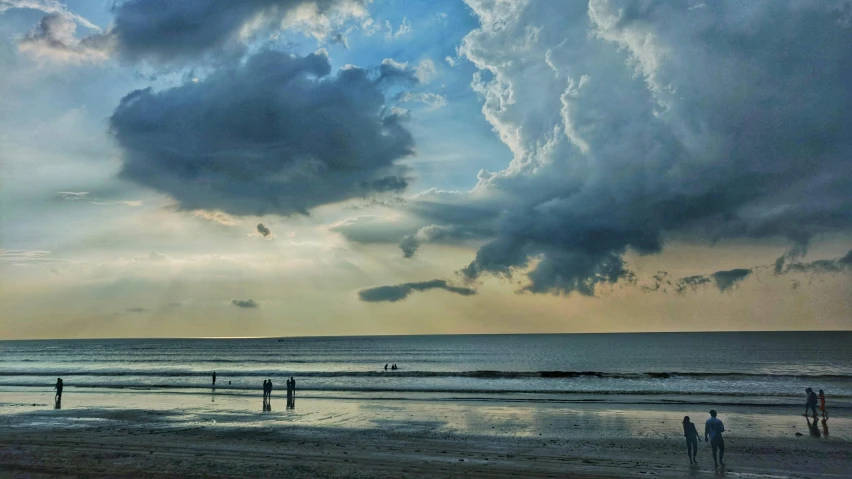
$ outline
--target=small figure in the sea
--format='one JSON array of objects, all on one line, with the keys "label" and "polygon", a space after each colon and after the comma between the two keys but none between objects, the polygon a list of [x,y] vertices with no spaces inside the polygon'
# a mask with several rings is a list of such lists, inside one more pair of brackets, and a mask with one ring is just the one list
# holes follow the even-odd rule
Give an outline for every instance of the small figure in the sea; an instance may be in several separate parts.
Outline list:
[{"label": "small figure in the sea", "polygon": [[60,404],[62,397],[63,386],[64,387],[63,381],[61,378],[57,378],[57,381],[54,388],[56,391],[55,398],[55,402]]},{"label": "small figure in the sea", "polygon": [[[705,422],[705,436],[704,440],[708,442],[708,437],[712,448],[712,453],[715,465],[718,466],[720,464],[724,466],[723,458],[724,454],[724,442],[722,434],[725,430],[724,426],[721,420],[717,419],[717,413],[714,409],[709,411],[711,417]],[[718,462],[717,459],[717,450],[718,452]]]},{"label": "small figure in the sea", "polygon": [[387,371],[388,369],[388,363],[386,363],[384,367],[384,370]]},{"label": "small figure in the sea", "polygon": [[268,393],[268,382],[269,381],[265,380],[263,382],[263,395],[264,401],[267,397]]},{"label": "small figure in the sea", "polygon": [[819,401],[819,408],[821,412],[823,420],[826,420],[828,417],[827,411],[825,405],[825,396],[824,392],[821,388],[819,391],[818,397]]},{"label": "small figure in the sea", "polygon": [[215,387],[216,379],[216,372],[214,371],[212,375],[212,386]]},{"label": "small figure in the sea", "polygon": [[268,400],[271,399],[272,389],[273,391],[273,383],[271,379],[271,378],[267,380],[267,390],[266,395]]},{"label": "small figure in the sea", "polygon": [[805,415],[806,417],[809,409],[812,411],[814,419],[817,415],[816,408],[818,399],[816,394],[810,387],[806,389],[807,398],[805,408]]},{"label": "small figure in the sea", "polygon": [[697,443],[700,439],[699,434],[694,423],[691,422],[689,416],[684,416],[683,423],[684,435],[686,439],[688,457],[691,464],[697,463],[696,456],[698,448]]}]

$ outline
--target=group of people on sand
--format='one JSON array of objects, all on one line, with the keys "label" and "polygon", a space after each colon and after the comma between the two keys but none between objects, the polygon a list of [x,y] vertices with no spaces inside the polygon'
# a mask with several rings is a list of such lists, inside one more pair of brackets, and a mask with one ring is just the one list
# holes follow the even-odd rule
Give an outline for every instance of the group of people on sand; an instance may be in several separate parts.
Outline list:
[{"label": "group of people on sand", "polygon": [[[716,410],[709,410],[710,417],[705,421],[704,436],[704,441],[710,443],[715,466],[724,465],[724,440],[722,435],[725,431],[724,425],[721,420],[717,418]],[[825,392],[820,389],[818,394],[810,388],[806,388],[807,398],[805,408],[805,415],[812,436],[819,437],[820,433],[817,424],[817,404],[822,415],[823,434],[828,437],[828,427],[827,423],[828,415],[825,403]],[[687,446],[687,453],[691,464],[696,464],[697,444],[701,439],[695,424],[691,422],[689,416],[685,416],[683,420],[683,428]],[[813,422],[809,419],[808,410],[812,411]]]},{"label": "group of people on sand", "polygon": [[[273,387],[273,383],[271,379],[268,379],[263,381],[263,411],[271,411],[271,407],[270,400]],[[287,408],[295,408],[295,397],[296,381],[292,376],[286,381],[287,391]]]},{"label": "group of people on sand", "polygon": [[[395,363],[389,368],[392,370],[397,370],[398,368],[396,364]],[[389,363],[386,363],[384,367],[384,370],[387,371],[388,369]]]},{"label": "group of people on sand", "polygon": [[[804,415],[806,419],[811,437],[819,438],[821,436],[817,416],[817,403],[822,416],[821,425],[822,423],[822,436],[829,437],[828,422],[828,415],[825,403],[825,393],[821,388],[818,395],[810,388],[806,388],[805,392],[807,396]],[[812,413],[812,421],[808,414],[809,409]]]},{"label": "group of people on sand", "polygon": [[[704,442],[709,442],[711,446],[713,459],[716,466],[725,465],[723,461],[724,453],[724,440],[722,435],[725,430],[723,422],[717,418],[717,413],[714,409],[709,411],[710,417],[705,421],[704,436]],[[683,423],[684,435],[686,439],[687,449],[688,456],[691,464],[697,464],[696,458],[698,447],[697,443],[701,440],[695,424],[691,422],[689,416],[684,416]]]}]

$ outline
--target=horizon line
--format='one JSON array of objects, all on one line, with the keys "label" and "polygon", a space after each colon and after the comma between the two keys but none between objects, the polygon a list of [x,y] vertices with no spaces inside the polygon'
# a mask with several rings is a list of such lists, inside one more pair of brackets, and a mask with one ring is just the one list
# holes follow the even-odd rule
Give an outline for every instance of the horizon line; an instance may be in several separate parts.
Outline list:
[{"label": "horizon line", "polygon": [[624,331],[602,332],[561,332],[539,333],[431,333],[409,334],[378,334],[344,335],[316,335],[294,336],[194,336],[154,337],[97,337],[75,338],[32,338],[0,339],[0,342],[13,341],[79,341],[102,340],[213,340],[240,339],[306,339],[329,338],[410,337],[451,336],[522,336],[565,335],[600,335],[649,334],[697,334],[720,333],[799,333],[806,332],[817,333],[840,332],[852,332],[852,328],[848,329],[802,330],[714,330],[692,331]]}]

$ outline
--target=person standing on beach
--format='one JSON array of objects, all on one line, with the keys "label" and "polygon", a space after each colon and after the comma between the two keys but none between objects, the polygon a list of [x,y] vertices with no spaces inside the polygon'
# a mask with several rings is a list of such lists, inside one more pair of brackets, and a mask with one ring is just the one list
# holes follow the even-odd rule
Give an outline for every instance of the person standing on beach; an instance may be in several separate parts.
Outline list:
[{"label": "person standing on beach", "polygon": [[697,443],[700,439],[699,434],[694,423],[691,422],[689,416],[684,416],[683,423],[684,435],[686,439],[688,457],[691,464],[696,463],[696,456],[698,448]]},{"label": "person standing on beach", "polygon": [[294,408],[295,404],[295,381],[292,376],[287,382],[287,408]]},{"label": "person standing on beach", "polygon": [[805,416],[807,416],[808,409],[812,409],[811,410],[815,419],[817,416],[816,408],[818,400],[817,396],[811,388],[806,389],[807,398],[805,408]]},{"label": "person standing on beach", "polygon": [[212,385],[215,389],[216,377],[216,372],[214,371],[212,375]]},{"label": "person standing on beach", "polygon": [[[724,442],[722,434],[725,431],[724,426],[721,420],[717,419],[717,413],[714,409],[709,411],[711,417],[705,422],[705,441],[708,441],[708,436],[712,449],[712,453],[715,465],[718,466],[720,464],[724,466],[723,458],[724,454]],[[718,463],[717,460],[717,450],[718,452]]]},{"label": "person standing on beach", "polygon": [[823,421],[827,420],[828,417],[825,405],[825,396],[824,391],[820,388],[818,397],[819,401],[819,408],[821,412]]},{"label": "person standing on beach", "polygon": [[265,380],[263,382],[263,399],[266,400],[268,391],[268,382],[269,381]]},{"label": "person standing on beach", "polygon": [[55,398],[55,402],[57,403],[61,402],[63,387],[64,386],[63,382],[61,378],[57,378],[57,381],[54,388],[56,391]]}]

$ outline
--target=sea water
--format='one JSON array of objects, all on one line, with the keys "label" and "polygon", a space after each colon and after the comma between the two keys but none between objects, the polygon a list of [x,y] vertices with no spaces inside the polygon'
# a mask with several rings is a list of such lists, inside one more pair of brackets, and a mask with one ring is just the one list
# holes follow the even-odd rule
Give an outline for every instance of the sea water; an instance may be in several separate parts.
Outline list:
[{"label": "sea water", "polygon": [[726,402],[738,404],[795,405],[804,404],[804,388],[824,389],[832,407],[852,407],[852,332],[728,332],[710,333],[383,336],[227,339],[132,339],[0,341],[0,390],[40,387],[52,388],[57,377],[62,377],[67,392],[74,388],[111,388],[180,391],[210,391],[214,370],[218,393],[249,394],[260,392],[263,380],[271,379],[278,391],[284,388],[286,379],[294,377],[301,395],[331,396],[381,395],[385,399],[404,399],[427,393],[437,399],[511,399],[517,401],[585,401],[655,403]]}]

